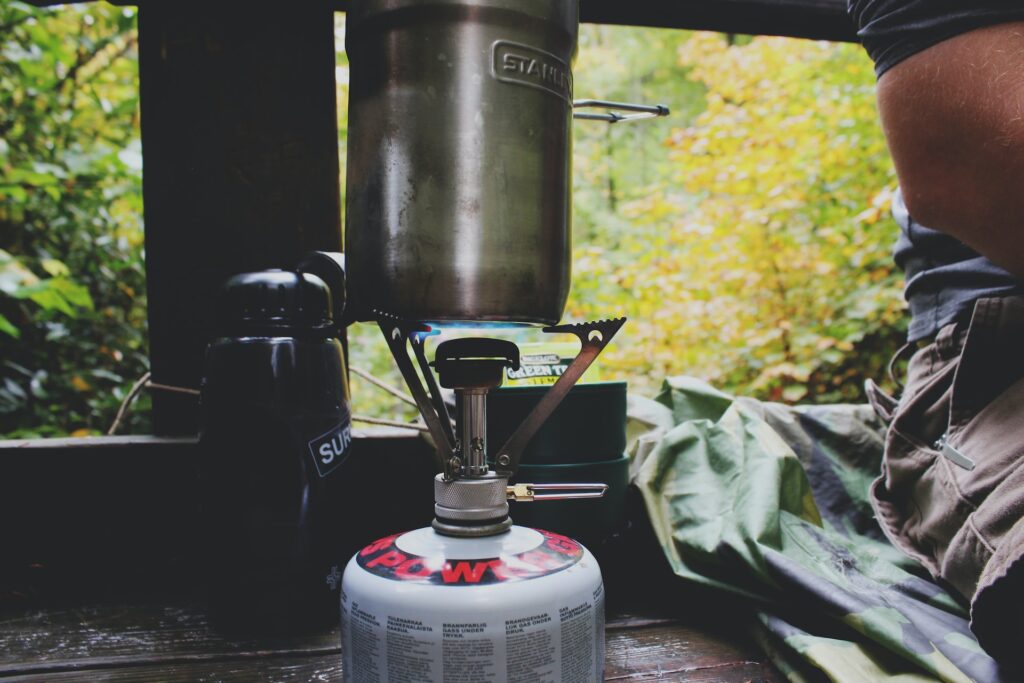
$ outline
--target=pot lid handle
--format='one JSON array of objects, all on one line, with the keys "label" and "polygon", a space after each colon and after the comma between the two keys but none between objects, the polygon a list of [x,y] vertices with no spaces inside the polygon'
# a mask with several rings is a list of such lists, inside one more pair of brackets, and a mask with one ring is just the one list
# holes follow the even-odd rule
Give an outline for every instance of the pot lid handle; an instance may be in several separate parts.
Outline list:
[{"label": "pot lid handle", "polygon": [[[649,105],[590,99],[573,100],[573,109],[597,108],[604,109],[604,112],[573,111],[573,119],[606,121],[611,124],[623,121],[631,121],[668,116],[670,112],[669,106],[661,104]],[[620,111],[631,112],[627,114],[619,114]]]}]

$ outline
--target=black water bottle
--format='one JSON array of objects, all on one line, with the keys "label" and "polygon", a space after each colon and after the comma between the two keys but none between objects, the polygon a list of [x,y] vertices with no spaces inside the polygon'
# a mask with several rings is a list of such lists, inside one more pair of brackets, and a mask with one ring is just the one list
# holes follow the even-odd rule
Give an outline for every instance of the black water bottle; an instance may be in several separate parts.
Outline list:
[{"label": "black water bottle", "polygon": [[353,548],[346,543],[345,525],[351,518],[345,507],[354,483],[350,474],[352,446],[345,361],[334,318],[342,306],[332,306],[331,292],[321,278],[306,273],[270,270],[236,275],[225,284],[218,305],[222,334],[208,346],[201,400],[203,421],[200,439],[208,545],[209,602],[214,622],[228,629],[279,633],[315,630],[337,623],[341,572]]}]

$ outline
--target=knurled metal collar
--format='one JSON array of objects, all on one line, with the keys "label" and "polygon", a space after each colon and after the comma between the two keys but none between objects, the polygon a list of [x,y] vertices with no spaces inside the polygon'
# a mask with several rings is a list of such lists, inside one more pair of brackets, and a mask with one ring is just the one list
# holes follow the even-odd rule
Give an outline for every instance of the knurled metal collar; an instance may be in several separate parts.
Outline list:
[{"label": "knurled metal collar", "polygon": [[507,499],[507,478],[491,474],[481,477],[462,478],[447,482],[440,473],[435,478],[435,515],[440,519],[463,522],[472,521],[493,521],[507,516],[509,511]]}]

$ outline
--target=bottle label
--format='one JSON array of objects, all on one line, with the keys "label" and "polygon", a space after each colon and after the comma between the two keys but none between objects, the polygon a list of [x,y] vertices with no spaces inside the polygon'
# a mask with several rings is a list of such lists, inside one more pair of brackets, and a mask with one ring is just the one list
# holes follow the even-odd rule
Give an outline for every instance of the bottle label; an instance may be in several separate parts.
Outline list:
[{"label": "bottle label", "polygon": [[346,421],[308,442],[308,447],[318,473],[321,478],[325,477],[339,467],[349,456],[352,437],[350,423]]},{"label": "bottle label", "polygon": [[431,558],[404,552],[397,547],[398,534],[381,539],[363,548],[356,557],[359,566],[370,573],[391,580],[454,586],[469,586],[528,580],[556,573],[575,565],[583,556],[582,546],[566,536],[538,529],[543,538],[538,546],[518,554],[492,558],[460,559]]}]

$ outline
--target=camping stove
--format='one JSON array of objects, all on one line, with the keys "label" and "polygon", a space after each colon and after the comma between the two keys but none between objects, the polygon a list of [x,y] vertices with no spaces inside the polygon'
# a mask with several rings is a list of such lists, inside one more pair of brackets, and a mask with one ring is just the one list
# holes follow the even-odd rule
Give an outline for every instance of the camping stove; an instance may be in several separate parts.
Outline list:
[{"label": "camping stove", "polygon": [[[442,471],[435,479],[435,530],[451,536],[487,536],[507,530],[512,523],[508,516],[508,500],[527,502],[559,499],[600,497],[607,488],[605,484],[508,484],[516,473],[521,455],[529,441],[625,322],[624,318],[544,328],[545,333],[572,333],[582,342],[579,354],[503,445],[494,451],[489,464],[486,428],[486,392],[501,385],[507,369],[519,370],[519,347],[507,340],[472,337],[448,340],[437,345],[434,362],[427,362],[423,341],[434,332],[428,326],[381,316],[378,321],[391,351],[434,440]],[[458,410],[455,431],[432,371],[436,371],[440,385],[456,392]],[[426,384],[425,390],[408,355],[407,344],[411,345]]]},{"label": "camping stove", "polygon": [[[522,502],[601,497],[608,486],[603,483],[541,484],[513,483],[521,453],[535,433],[624,323],[625,318],[545,328],[546,333],[573,333],[582,341],[579,354],[503,445],[491,450],[486,439],[486,392],[501,385],[507,369],[519,369],[519,348],[510,341],[485,338],[452,339],[438,344],[433,362],[427,361],[423,341],[435,332],[427,326],[381,315],[377,320],[432,436],[442,472],[434,478],[435,516],[432,526],[378,540],[353,556],[344,573],[341,598],[343,670],[348,681],[428,680],[433,681],[603,681],[604,645],[604,590],[600,570],[592,554],[578,542],[556,533],[514,526],[509,516],[509,499]],[[458,397],[454,428],[439,388],[452,389]]]}]

